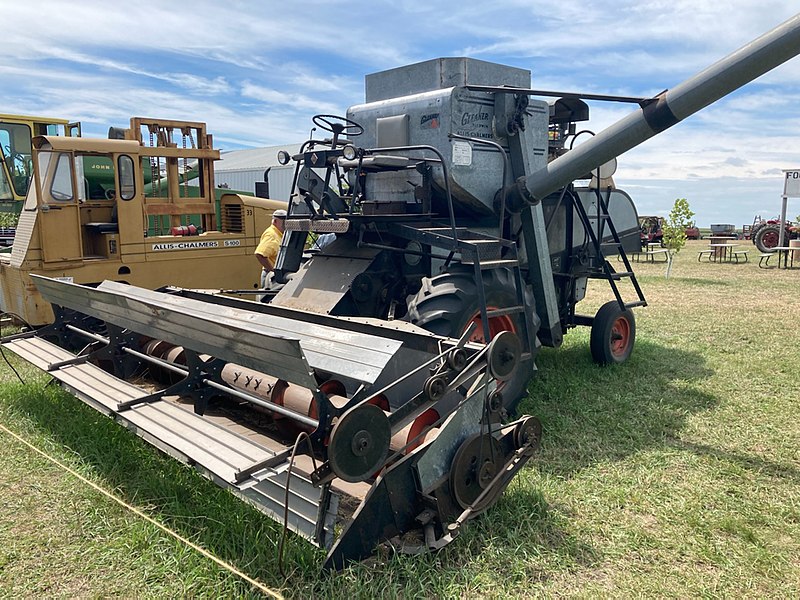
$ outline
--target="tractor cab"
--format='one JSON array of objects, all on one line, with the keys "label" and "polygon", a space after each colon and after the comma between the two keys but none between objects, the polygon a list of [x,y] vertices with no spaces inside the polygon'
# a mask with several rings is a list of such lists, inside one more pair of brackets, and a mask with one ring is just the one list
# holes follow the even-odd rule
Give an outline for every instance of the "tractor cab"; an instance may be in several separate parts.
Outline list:
[{"label": "tractor cab", "polygon": [[80,136],[80,124],[61,119],[16,115],[0,114],[0,213],[19,213],[28,190],[34,166],[32,155],[32,137],[43,135]]}]

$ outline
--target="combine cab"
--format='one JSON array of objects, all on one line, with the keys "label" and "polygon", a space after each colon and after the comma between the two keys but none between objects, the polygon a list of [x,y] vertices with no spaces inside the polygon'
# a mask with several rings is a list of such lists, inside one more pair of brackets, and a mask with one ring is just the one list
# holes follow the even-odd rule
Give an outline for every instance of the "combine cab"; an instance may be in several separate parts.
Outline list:
[{"label": "combine cab", "polygon": [[251,291],[258,286],[259,268],[252,255],[262,230],[269,225],[271,211],[286,203],[235,194],[222,194],[214,188],[212,162],[220,157],[202,123],[133,118],[129,129],[111,129],[111,139],[40,136],[34,138],[31,159],[34,175],[20,218],[11,254],[0,255],[1,309],[36,327],[53,321],[51,306],[42,299],[30,276],[34,273],[90,286],[110,279],[153,289],[170,284],[192,287],[210,287]]},{"label": "combine cab", "polygon": [[[646,305],[625,253],[641,249],[639,224],[632,200],[612,182],[615,157],[800,52],[800,15],[679,86],[652,99],[565,95],[530,89],[530,72],[470,59],[439,59],[367,76],[366,102],[350,108],[346,116],[316,115],[314,125],[330,135],[307,141],[296,155],[282,154],[281,163],[295,165],[293,193],[274,278],[285,283],[269,305],[178,287],[152,291],[107,280],[94,287],[33,275],[36,288],[56,309],[52,326],[6,338],[1,343],[50,373],[76,395],[166,451],[198,467],[203,473],[328,551],[325,567],[337,568],[370,555],[381,541],[409,551],[434,550],[454,540],[467,520],[489,509],[536,450],[542,428],[534,416],[513,417],[526,393],[540,345],[559,346],[571,327],[591,326],[591,355],[600,364],[622,363],[630,356],[636,335],[632,307]],[[587,99],[638,103],[639,110],[570,151],[578,122],[588,119]],[[577,307],[592,280],[604,281],[613,296],[595,315],[580,315]],[[302,259],[309,234],[331,234],[335,239],[308,262]],[[45,203],[67,202],[59,218],[77,220],[83,207],[51,196]],[[129,194],[124,178],[116,177],[118,194]],[[620,255],[625,269],[617,272],[609,258]],[[631,284],[625,299],[617,285],[625,279]],[[128,215],[140,229],[146,226],[143,216]],[[153,243],[143,236],[133,242],[136,248]]]}]

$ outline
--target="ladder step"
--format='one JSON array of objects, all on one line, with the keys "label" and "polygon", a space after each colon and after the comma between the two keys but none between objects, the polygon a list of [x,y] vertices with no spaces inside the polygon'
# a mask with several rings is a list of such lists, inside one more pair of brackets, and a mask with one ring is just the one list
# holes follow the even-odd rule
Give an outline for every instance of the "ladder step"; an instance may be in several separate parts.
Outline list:
[{"label": "ladder step", "polygon": [[503,260],[498,260],[481,262],[480,266],[482,270],[487,269],[502,268],[506,267],[511,268],[515,268],[519,266],[519,261],[515,259],[505,259]]},{"label": "ladder step", "polygon": [[635,276],[633,272],[628,271],[626,272],[621,272],[611,273],[610,275],[610,279],[615,280],[620,280],[624,278],[632,277]]},{"label": "ladder step", "polygon": [[634,277],[634,272],[616,272],[608,274],[601,272],[595,272],[590,274],[589,272],[588,277],[594,279],[602,279],[618,281],[624,278]]},{"label": "ladder step", "polygon": [[644,300],[639,300],[641,301],[637,301],[625,303],[625,308],[630,308],[642,306],[647,306],[647,302]]},{"label": "ladder step", "polygon": [[487,317],[492,318],[509,315],[515,314],[519,314],[524,312],[524,306],[513,306],[502,309],[499,309],[487,311]]},{"label": "ladder step", "polygon": [[[487,269],[501,268],[505,267],[514,268],[519,266],[519,261],[515,259],[504,259],[500,260],[493,260],[480,262],[480,267],[482,270]],[[461,264],[474,265],[476,261],[470,260],[463,260]]]}]

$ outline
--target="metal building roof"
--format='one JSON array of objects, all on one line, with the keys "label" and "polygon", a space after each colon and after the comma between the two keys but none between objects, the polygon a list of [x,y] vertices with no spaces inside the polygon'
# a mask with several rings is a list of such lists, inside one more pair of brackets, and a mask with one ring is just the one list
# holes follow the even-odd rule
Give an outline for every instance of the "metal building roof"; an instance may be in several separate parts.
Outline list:
[{"label": "metal building roof", "polygon": [[282,145],[242,150],[234,150],[221,153],[221,160],[215,162],[215,173],[235,171],[245,171],[258,170],[262,171],[269,167],[278,165],[277,156],[279,150],[285,150],[292,154],[298,153],[301,145],[300,143],[291,143]]}]

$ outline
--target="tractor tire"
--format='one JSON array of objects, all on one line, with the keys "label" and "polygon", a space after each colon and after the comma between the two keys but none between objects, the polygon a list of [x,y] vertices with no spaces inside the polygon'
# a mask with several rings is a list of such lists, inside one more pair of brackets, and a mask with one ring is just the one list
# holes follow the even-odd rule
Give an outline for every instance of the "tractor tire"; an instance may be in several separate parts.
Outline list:
[{"label": "tractor tire", "polygon": [[761,253],[767,253],[772,252],[774,247],[778,246],[780,237],[780,225],[776,224],[766,224],[759,228],[753,237],[753,242]]},{"label": "tractor tire", "polygon": [[[474,271],[466,266],[431,278],[424,278],[420,291],[409,299],[406,320],[439,335],[458,338],[474,320],[478,325],[470,340],[481,342],[485,341],[480,321],[480,309]],[[486,302],[489,309],[499,309],[517,305],[517,299],[513,273],[507,269],[489,269],[482,272]],[[512,378],[500,385],[504,407],[509,415],[514,415],[518,404],[527,394],[527,385],[534,372],[534,359],[539,347],[538,339],[534,336],[535,344],[529,358],[520,361]],[[517,333],[522,330],[523,314],[513,314],[490,319],[490,334],[494,336],[501,331],[509,330]],[[525,304],[531,317],[533,331],[538,331],[540,320],[534,309],[535,304],[532,293],[526,285]]]},{"label": "tractor tire", "polygon": [[629,309],[621,310],[618,302],[614,300],[608,302],[601,307],[596,314],[591,328],[590,341],[590,350],[594,362],[600,365],[619,364],[625,362],[629,357],[633,349],[636,329],[634,313]]}]

